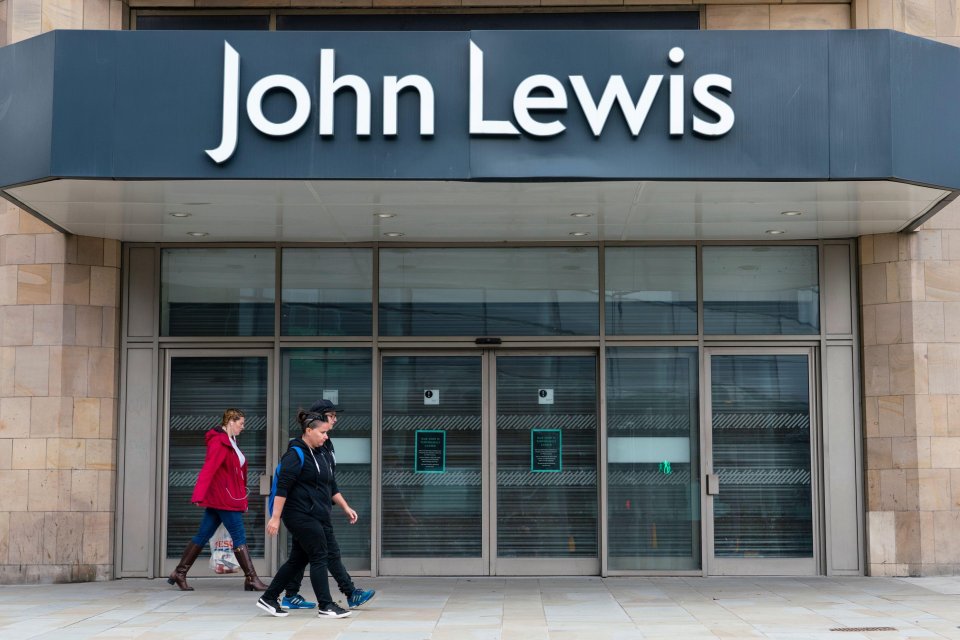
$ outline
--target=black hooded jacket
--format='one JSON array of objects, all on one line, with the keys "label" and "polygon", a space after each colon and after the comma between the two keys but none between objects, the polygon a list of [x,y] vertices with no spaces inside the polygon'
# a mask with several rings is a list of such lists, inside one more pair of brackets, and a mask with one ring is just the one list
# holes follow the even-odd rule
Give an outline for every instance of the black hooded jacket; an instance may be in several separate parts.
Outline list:
[{"label": "black hooded jacket", "polygon": [[[326,521],[330,521],[332,497],[339,493],[334,474],[334,463],[329,452],[322,447],[313,450],[300,438],[291,440],[287,452],[281,457],[276,496],[287,498],[282,513],[282,518],[293,512],[311,516]],[[304,461],[301,468],[299,455],[291,449],[295,447],[302,449]]]}]

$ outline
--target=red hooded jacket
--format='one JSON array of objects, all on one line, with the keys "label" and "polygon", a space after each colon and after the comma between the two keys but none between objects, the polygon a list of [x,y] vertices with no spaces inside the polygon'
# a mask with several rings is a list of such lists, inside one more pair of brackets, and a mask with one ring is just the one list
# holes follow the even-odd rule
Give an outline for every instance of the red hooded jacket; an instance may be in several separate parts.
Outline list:
[{"label": "red hooded jacket", "polygon": [[245,512],[248,508],[246,482],[247,478],[247,463],[240,465],[239,458],[223,428],[219,426],[209,430],[206,434],[206,457],[196,482],[191,501],[202,506],[221,510]]}]

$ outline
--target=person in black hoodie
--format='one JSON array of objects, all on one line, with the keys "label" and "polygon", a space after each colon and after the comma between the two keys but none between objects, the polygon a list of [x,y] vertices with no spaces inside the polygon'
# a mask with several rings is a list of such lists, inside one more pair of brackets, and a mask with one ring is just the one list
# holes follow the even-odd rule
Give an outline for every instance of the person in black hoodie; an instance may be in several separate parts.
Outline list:
[{"label": "person in black hoodie", "polygon": [[[331,521],[332,496],[339,494],[330,461],[322,453],[318,455],[315,450],[322,447],[332,426],[326,414],[299,410],[297,419],[302,431],[301,437],[291,441],[287,451],[281,458],[273,511],[267,524],[267,533],[274,536],[278,533],[281,520],[292,536],[292,548],[290,556],[277,572],[263,596],[258,599],[257,606],[276,617],[284,617],[289,613],[281,607],[278,598],[285,586],[309,564],[311,583],[318,602],[318,617],[341,618],[350,616],[351,612],[343,609],[332,600],[327,579],[327,565],[328,549],[337,547]],[[302,449],[303,465],[298,454],[294,448]]]}]

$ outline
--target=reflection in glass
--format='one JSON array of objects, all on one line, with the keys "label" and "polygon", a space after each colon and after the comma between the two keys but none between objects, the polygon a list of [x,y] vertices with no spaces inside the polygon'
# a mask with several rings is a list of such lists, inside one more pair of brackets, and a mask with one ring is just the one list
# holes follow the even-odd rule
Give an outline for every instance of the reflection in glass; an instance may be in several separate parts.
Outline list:
[{"label": "reflection in glass", "polygon": [[819,334],[819,312],[818,251],[816,246],[738,246],[732,247],[706,246],[703,252],[704,332],[715,335],[766,335]]},{"label": "reflection in glass", "polygon": [[607,367],[609,568],[616,570],[695,570],[701,568],[697,348],[614,348],[608,350]]},{"label": "reflection in glass", "polygon": [[381,249],[380,256],[379,324],[381,336],[434,336],[595,335],[599,333],[598,284],[598,251],[594,248],[580,247],[548,248],[467,248]]},{"label": "reflection in glass", "polygon": [[274,331],[275,255],[274,249],[200,248],[163,249],[161,255],[161,336],[272,336]]},{"label": "reflection in glass", "polygon": [[675,246],[671,247],[608,247],[605,251],[605,314],[606,330],[608,334],[660,335],[697,334],[696,267],[696,247]]},{"label": "reflection in glass", "polygon": [[[597,478],[596,473],[597,441],[596,358],[592,356],[497,357],[497,413],[496,417],[497,481],[497,557],[597,557]],[[533,430],[559,430],[562,461],[557,472],[537,471],[531,439]],[[541,468],[552,466],[547,454]]]},{"label": "reflection in glass", "polygon": [[720,493],[714,497],[714,553],[718,557],[812,558],[812,534],[809,383],[807,357],[803,355],[716,355],[711,358],[713,442],[713,469],[719,477]]},{"label": "reflection in glass", "polygon": [[[383,358],[382,406],[382,505],[381,544],[383,557],[449,557],[480,558],[482,549],[482,439],[481,357],[477,356],[449,357],[398,357]],[[443,473],[415,473],[415,440],[417,430],[437,430],[445,432],[445,467]]]},{"label": "reflection in glass", "polygon": [[[236,440],[247,461],[248,512],[243,516],[249,550],[252,557],[264,557],[264,500],[259,497],[259,475],[266,466],[266,443],[268,368],[266,357],[182,357],[171,359],[170,383],[169,462],[167,477],[167,557],[178,558],[198,528],[203,510],[191,504],[191,495],[206,454],[205,433],[220,424],[225,408],[238,408],[245,412],[245,429]],[[210,555],[208,545],[202,554]]]},{"label": "reflection in glass", "polygon": [[338,507],[333,507],[332,522],[345,566],[350,570],[370,570],[372,513],[371,508],[371,405],[372,383],[371,353],[370,349],[286,349],[282,351],[281,410],[282,428],[281,455],[286,449],[289,438],[299,437],[301,432],[296,420],[298,409],[307,409],[318,399],[325,398],[343,408],[329,437],[335,448],[336,464],[336,478],[340,491],[360,518],[355,525],[350,525]]},{"label": "reflection in glass", "polygon": [[336,335],[367,336],[372,334],[372,250],[364,248],[287,248],[282,251],[282,285],[281,334],[287,336],[325,336]]}]

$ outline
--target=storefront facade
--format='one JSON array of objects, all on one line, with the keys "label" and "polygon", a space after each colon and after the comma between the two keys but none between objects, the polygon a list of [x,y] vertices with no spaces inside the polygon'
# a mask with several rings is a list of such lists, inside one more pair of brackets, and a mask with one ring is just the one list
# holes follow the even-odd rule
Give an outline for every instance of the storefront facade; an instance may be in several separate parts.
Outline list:
[{"label": "storefront facade", "polygon": [[[203,456],[202,434],[228,405],[246,410],[251,496],[262,495],[300,408],[323,396],[346,407],[335,436],[341,487],[361,516],[361,525],[338,527],[349,568],[360,575],[858,575],[942,573],[959,563],[947,533],[959,514],[957,486],[951,305],[955,285],[950,205],[960,184],[959,129],[946,116],[960,91],[941,85],[942,70],[960,65],[954,48],[888,31],[706,33],[686,30],[682,12],[661,12],[667,31],[588,30],[311,31],[316,15],[261,12],[279,33],[142,30],[189,15],[146,10],[140,33],[55,33],[0,49],[0,75],[10,89],[3,138],[16,153],[0,153],[5,213],[3,360],[7,363],[0,409],[0,527],[7,527],[0,558],[5,582],[154,577],[168,573],[197,523],[188,496]],[[285,557],[286,540],[263,536],[263,500],[250,500],[249,545],[262,574],[270,574]]]}]

